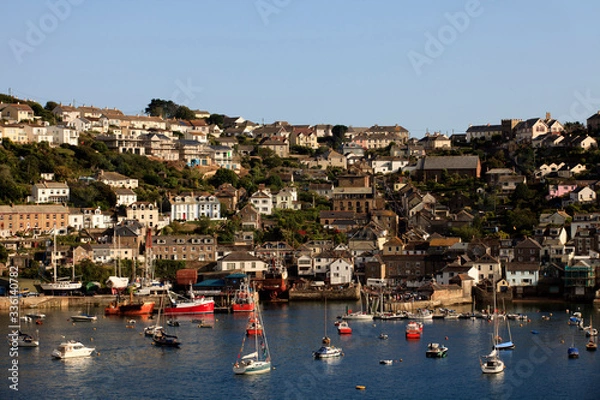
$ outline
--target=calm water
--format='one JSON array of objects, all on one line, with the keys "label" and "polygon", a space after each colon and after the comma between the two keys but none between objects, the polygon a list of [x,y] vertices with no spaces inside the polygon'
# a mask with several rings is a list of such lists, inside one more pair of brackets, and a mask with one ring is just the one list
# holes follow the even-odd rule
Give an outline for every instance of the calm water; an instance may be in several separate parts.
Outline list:
[{"label": "calm water", "polygon": [[[214,329],[201,329],[190,317],[179,317],[180,326],[168,330],[178,335],[183,344],[180,349],[153,348],[150,339],[142,335],[142,328],[153,321],[138,319],[133,329],[127,328],[126,317],[99,318],[98,322],[73,324],[68,317],[84,310],[48,311],[44,325],[23,324],[22,331],[33,334],[38,328],[41,344],[39,348],[19,350],[19,395],[8,389],[8,345],[2,340],[0,399],[237,399],[243,397],[253,399],[553,399],[575,397],[580,400],[600,398],[600,352],[585,352],[586,338],[582,331],[568,325],[567,305],[557,304],[535,305],[516,305],[509,311],[526,313],[532,322],[511,321],[511,330],[517,349],[501,353],[508,369],[500,375],[482,375],[477,357],[490,351],[491,324],[484,320],[426,321],[422,340],[407,342],[404,337],[405,320],[396,321],[350,322],[353,332],[351,336],[339,337],[332,322],[345,311],[346,303],[328,304],[328,332],[334,345],[343,347],[345,356],[335,361],[312,360],[311,352],[319,347],[324,331],[324,307],[317,302],[264,305],[264,318],[275,370],[261,376],[235,376],[231,369],[240,348],[247,316],[218,314],[208,320],[214,323]],[[62,341],[62,336],[97,347],[98,355],[90,358],[63,361],[51,359],[50,352]],[[425,357],[426,344],[433,341],[442,342],[449,348],[448,358],[430,359]],[[590,306],[580,307],[587,322],[591,313],[600,329],[600,312]],[[567,348],[573,341],[580,349],[580,359],[567,359]],[[379,365],[379,359],[403,359],[391,365]],[[7,331],[7,314],[1,314],[0,325]],[[383,332],[389,335],[389,340],[379,340],[378,335]],[[544,321],[540,316],[554,313],[550,321]],[[356,385],[366,385],[366,390],[356,390]],[[102,316],[101,308],[91,311]]]}]

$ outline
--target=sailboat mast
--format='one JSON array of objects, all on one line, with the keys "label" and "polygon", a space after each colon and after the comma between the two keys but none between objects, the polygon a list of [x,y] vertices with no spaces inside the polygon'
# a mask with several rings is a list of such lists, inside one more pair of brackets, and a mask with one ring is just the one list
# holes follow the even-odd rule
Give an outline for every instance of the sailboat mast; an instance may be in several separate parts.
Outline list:
[{"label": "sailboat mast", "polygon": [[57,267],[56,263],[57,253],[57,241],[56,228],[54,232],[53,255],[52,253],[53,271],[53,280],[55,284],[57,281]]}]

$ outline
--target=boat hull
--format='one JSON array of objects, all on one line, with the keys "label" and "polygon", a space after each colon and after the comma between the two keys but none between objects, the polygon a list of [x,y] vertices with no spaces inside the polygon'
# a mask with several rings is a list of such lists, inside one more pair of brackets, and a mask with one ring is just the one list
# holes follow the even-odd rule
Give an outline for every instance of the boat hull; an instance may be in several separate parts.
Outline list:
[{"label": "boat hull", "polygon": [[241,364],[233,367],[233,370],[236,375],[256,375],[266,373],[271,370],[271,361],[253,361],[249,365]]},{"label": "boat hull", "polygon": [[105,315],[114,315],[133,316],[137,316],[150,315],[153,313],[155,304],[154,302],[143,302],[134,304],[110,305],[105,308]]},{"label": "boat hull", "polygon": [[233,312],[253,312],[254,310],[254,303],[233,303],[231,307]]},{"label": "boat hull", "polygon": [[335,358],[340,357],[344,354],[343,353],[341,348],[334,347],[332,346],[323,346],[318,350],[313,353],[314,358],[320,359]]},{"label": "boat hull", "polygon": [[165,308],[164,313],[166,315],[190,315],[199,314],[214,313],[214,301],[210,300],[205,302],[191,304],[185,303],[179,303],[172,307]]},{"label": "boat hull", "polygon": [[89,322],[96,321],[98,317],[94,316],[81,315],[77,315],[75,316],[71,316],[71,320],[75,322]]}]

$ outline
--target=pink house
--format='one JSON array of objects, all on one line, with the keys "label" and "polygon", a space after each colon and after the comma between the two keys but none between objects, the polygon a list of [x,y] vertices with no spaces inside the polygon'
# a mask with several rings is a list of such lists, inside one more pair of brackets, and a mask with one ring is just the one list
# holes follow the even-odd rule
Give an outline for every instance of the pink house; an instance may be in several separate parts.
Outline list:
[{"label": "pink house", "polygon": [[549,188],[549,193],[547,197],[545,198],[549,199],[557,197],[561,197],[577,189],[577,184],[573,183],[559,183],[561,184],[554,185],[550,185]]}]

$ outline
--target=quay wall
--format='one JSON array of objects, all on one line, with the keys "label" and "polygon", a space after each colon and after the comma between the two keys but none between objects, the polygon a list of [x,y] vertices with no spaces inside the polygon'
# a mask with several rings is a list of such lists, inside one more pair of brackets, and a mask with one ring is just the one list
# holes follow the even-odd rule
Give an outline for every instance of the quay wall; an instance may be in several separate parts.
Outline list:
[{"label": "quay wall", "polygon": [[[96,295],[94,296],[49,296],[25,297],[19,298],[19,304],[22,311],[34,309],[66,309],[72,307],[87,307],[88,305],[92,307],[105,307],[115,300],[115,295]],[[11,304],[11,297],[0,297],[0,312],[8,311]],[[161,298],[157,296],[147,296],[139,297],[135,296],[133,301],[142,299],[145,301],[151,300],[159,304]]]}]

